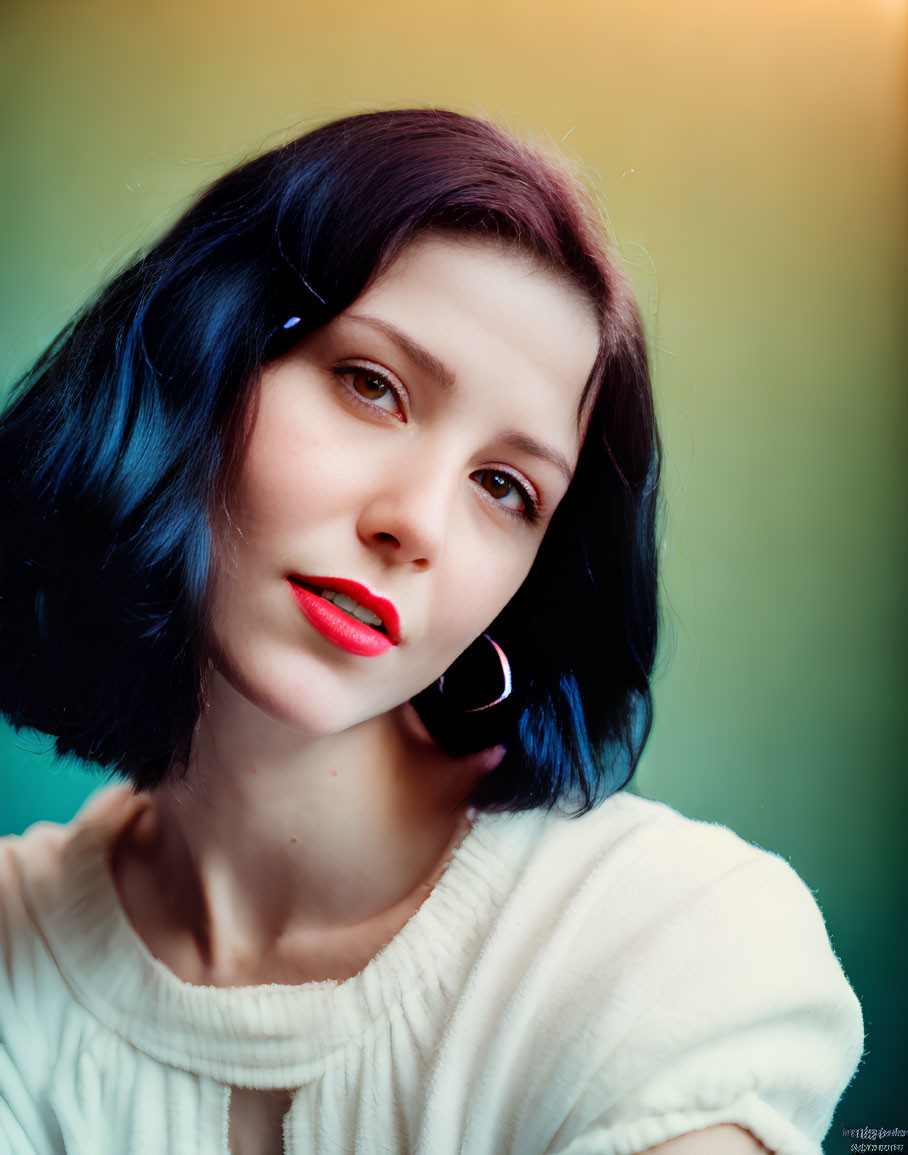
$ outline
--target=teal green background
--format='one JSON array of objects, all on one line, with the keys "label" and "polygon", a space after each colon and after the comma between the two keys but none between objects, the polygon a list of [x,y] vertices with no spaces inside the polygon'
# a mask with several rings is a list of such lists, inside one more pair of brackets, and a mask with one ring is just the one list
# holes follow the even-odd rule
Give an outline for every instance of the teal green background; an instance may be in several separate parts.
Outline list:
[{"label": "teal green background", "polygon": [[[869,1053],[838,1114],[827,1151],[848,1151],[841,1127],[908,1126],[904,1065],[906,634],[905,270],[906,260],[905,7],[895,0],[773,0],[658,2],[466,0],[454,8],[394,0],[320,7],[270,0],[250,4],[163,0],[147,8],[99,0],[16,0],[0,15],[0,241],[0,383],[6,388],[91,291],[186,207],[195,190],[249,155],[333,116],[378,106],[438,104],[487,114],[526,133],[549,135],[587,168],[639,291],[650,334],[666,457],[663,569],[664,639],[656,682],[656,723],[636,787],[695,816],[719,821],[790,860],[818,895],[835,947],[866,1011]],[[0,733],[0,831],[19,831],[37,818],[69,819],[97,779],[52,761],[39,737]]]}]

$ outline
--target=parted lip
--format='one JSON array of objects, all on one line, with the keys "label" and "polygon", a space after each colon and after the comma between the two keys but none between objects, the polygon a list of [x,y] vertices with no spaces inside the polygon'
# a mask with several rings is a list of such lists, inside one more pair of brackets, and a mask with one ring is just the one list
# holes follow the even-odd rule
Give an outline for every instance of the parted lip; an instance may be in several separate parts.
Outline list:
[{"label": "parted lip", "polygon": [[390,640],[394,645],[400,644],[400,624],[398,612],[392,602],[376,594],[360,583],[350,579],[324,576],[290,573],[289,580],[317,592],[326,589],[347,596],[374,613],[381,619]]}]

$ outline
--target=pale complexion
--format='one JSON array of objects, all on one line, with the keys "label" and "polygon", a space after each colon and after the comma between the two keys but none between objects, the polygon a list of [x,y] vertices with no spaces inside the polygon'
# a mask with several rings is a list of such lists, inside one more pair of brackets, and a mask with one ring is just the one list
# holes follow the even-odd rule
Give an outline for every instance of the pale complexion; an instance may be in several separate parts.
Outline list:
[{"label": "pale complexion", "polygon": [[[262,373],[252,433],[228,507],[232,526],[218,573],[213,607],[215,672],[186,781],[158,792],[117,852],[115,870],[126,910],[154,953],[187,982],[228,985],[349,978],[363,967],[419,906],[465,829],[465,799],[497,753],[451,766],[418,731],[402,704],[435,679],[496,616],[526,577],[552,514],[567,488],[583,436],[577,409],[599,345],[594,310],[578,291],[523,254],[490,241],[429,235],[410,246],[352,306]],[[375,658],[351,655],[318,633],[303,616],[287,583],[290,573],[352,578],[395,604],[400,617],[400,643]]]}]

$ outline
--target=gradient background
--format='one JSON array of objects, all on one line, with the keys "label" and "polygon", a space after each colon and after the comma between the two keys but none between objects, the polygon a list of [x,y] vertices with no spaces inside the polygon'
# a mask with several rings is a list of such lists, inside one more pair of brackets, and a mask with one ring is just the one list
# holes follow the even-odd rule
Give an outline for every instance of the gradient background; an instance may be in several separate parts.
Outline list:
[{"label": "gradient background", "polygon": [[[587,165],[605,203],[647,317],[667,452],[664,587],[665,638],[656,686],[656,723],[637,787],[691,815],[720,821],[787,858],[817,892],[837,952],[865,1007],[869,1053],[838,1113],[827,1150],[847,1151],[841,1127],[908,1126],[908,1091],[897,1039],[906,1037],[905,960],[905,389],[906,151],[905,12],[902,0],[684,0],[675,3],[562,0],[553,9],[539,0],[462,0],[458,7],[389,0],[316,6],[273,0],[245,4],[160,0],[145,9],[108,0],[6,0],[0,16],[0,239],[0,388],[4,391],[91,290],[158,234],[223,169],[326,119],[379,106],[441,104],[552,136]],[[0,831],[19,831],[38,817],[67,820],[97,780],[43,754],[46,741],[0,730]]]}]

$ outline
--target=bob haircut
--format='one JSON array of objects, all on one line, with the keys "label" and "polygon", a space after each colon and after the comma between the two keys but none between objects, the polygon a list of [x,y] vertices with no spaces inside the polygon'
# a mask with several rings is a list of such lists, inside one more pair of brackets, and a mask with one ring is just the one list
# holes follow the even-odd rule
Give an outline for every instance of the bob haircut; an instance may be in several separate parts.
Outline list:
[{"label": "bob haircut", "polygon": [[656,509],[660,454],[642,326],[632,292],[609,253],[593,207],[575,174],[489,123],[444,110],[391,110],[353,116],[327,124],[228,173],[213,184],[162,239],[111,282],[20,379],[0,423],[0,710],[13,726],[53,734],[57,750],[127,776],[137,789],[152,789],[187,763],[210,672],[207,617],[211,574],[228,494],[249,433],[261,366],[350,305],[410,241],[431,229],[478,235],[516,246],[579,288],[597,311],[601,343],[580,410],[589,419],[578,466],[524,585],[488,630],[512,660],[515,693],[494,709],[467,713],[431,687],[413,702],[440,747],[455,755],[501,743],[508,749],[500,766],[482,780],[471,801],[480,807],[516,810],[567,803],[580,814],[629,782],[651,727],[650,679],[657,638]]}]

